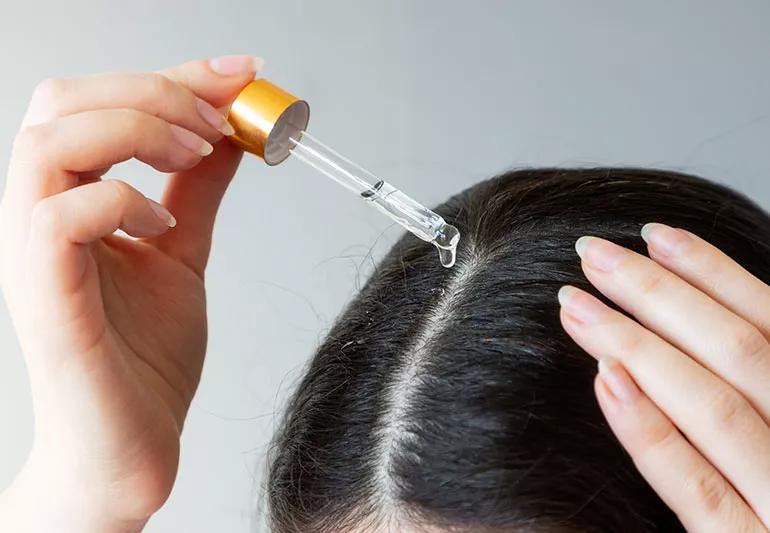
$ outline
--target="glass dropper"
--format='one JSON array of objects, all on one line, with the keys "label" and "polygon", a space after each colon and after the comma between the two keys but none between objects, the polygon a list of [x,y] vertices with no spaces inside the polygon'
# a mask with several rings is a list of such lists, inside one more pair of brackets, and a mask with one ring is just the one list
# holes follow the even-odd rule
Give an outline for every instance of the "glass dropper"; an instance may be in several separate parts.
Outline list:
[{"label": "glass dropper", "polygon": [[460,235],[457,228],[449,224],[440,216],[401,191],[323,144],[305,131],[309,120],[309,104],[265,79],[257,79],[247,85],[236,98],[228,112],[228,120],[236,132],[229,139],[245,150],[258,155],[269,165],[277,165],[292,155],[332,179],[375,207],[419,238],[436,245],[442,266],[449,267],[454,266]]},{"label": "glass dropper", "polygon": [[293,156],[319,171],[368,202],[422,240],[433,244],[438,248],[441,264],[446,267],[451,267],[455,264],[456,249],[460,236],[459,231],[440,216],[390,184],[382,180],[325,145],[306,132],[303,131],[290,137],[291,146],[290,151]]}]

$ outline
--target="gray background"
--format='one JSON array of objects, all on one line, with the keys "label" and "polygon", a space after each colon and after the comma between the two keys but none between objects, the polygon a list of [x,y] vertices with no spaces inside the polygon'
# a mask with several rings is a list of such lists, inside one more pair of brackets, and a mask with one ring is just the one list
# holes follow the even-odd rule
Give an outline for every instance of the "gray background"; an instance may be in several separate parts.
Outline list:
[{"label": "gray background", "polygon": [[[311,133],[429,205],[496,172],[514,166],[612,164],[661,166],[699,173],[730,184],[767,206],[770,201],[770,4],[766,0],[714,1],[417,1],[184,1],[51,2],[9,2],[0,7],[0,47],[3,63],[0,103],[0,162],[5,169],[12,139],[32,88],[41,78],[114,70],[151,70],[193,58],[252,52],[268,59],[264,75],[309,100],[312,110]],[[273,169],[250,157],[240,171],[220,215],[208,278],[211,333],[206,369],[186,427],[179,480],[168,504],[151,523],[147,531],[245,532],[258,514],[264,456],[280,408],[306,360],[377,259],[400,234],[387,220],[339,187],[293,160]],[[5,309],[0,320],[0,486],[9,481],[23,460],[31,438],[31,411],[23,362]],[[128,163],[110,173],[134,182],[149,194],[158,197],[163,179],[140,165]]]}]

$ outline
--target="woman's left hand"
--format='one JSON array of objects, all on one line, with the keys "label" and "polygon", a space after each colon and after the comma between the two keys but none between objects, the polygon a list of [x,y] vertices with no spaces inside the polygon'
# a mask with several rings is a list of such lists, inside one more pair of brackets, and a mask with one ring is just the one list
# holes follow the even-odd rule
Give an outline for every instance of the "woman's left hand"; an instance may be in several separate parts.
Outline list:
[{"label": "woman's left hand", "polygon": [[649,258],[597,237],[583,237],[575,244],[588,280],[601,292],[636,319],[611,309],[589,293],[569,286],[560,290],[561,320],[566,332],[600,363],[594,391],[612,429],[644,477],[690,532],[720,531],[763,532],[770,530],[770,288],[709,243],[686,231],[659,224],[647,224],[642,232],[649,249]]}]

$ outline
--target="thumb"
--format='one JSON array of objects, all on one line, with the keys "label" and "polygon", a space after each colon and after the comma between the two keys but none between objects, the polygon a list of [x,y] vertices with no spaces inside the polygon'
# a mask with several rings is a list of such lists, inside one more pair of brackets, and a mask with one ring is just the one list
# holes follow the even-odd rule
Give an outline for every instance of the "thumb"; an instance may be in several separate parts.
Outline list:
[{"label": "thumb", "polygon": [[168,206],[180,222],[175,230],[159,236],[151,241],[168,255],[186,264],[202,277],[208,260],[216,216],[221,202],[242,158],[243,151],[225,139],[215,145],[214,152],[194,168],[173,174],[169,179],[163,195],[163,203]]},{"label": "thumb", "polygon": [[[240,162],[243,152],[233,144],[224,140],[216,145],[214,153],[192,169],[171,175],[165,190],[163,202],[178,216],[179,225],[173,232],[163,235],[154,241],[157,246],[171,256],[185,263],[202,277],[210,250],[212,233],[217,211],[228,186]],[[186,86],[198,96],[218,108],[227,108],[241,91],[255,76],[264,63],[261,58],[245,55],[238,55],[191,62],[167,69],[160,73]]]}]

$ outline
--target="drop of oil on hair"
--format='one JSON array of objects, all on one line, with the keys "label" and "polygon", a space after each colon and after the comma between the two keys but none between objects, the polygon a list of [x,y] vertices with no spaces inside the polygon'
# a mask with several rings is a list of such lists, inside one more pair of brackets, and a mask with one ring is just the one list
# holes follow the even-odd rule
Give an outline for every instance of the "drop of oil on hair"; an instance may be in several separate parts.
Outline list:
[{"label": "drop of oil on hair", "polygon": [[437,236],[433,242],[439,253],[439,258],[442,265],[447,268],[454,266],[456,259],[456,254],[457,248],[460,238],[460,234],[456,227],[446,223],[437,231]]}]

